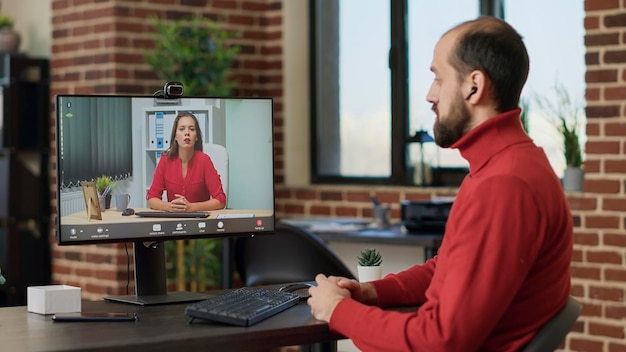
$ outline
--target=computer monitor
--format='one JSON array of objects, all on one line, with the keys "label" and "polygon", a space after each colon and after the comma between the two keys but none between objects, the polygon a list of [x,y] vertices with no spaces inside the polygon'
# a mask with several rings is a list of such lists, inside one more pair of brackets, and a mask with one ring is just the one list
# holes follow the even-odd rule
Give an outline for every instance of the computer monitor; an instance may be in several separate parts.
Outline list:
[{"label": "computer monitor", "polygon": [[[273,150],[273,98],[197,97],[169,98],[146,96],[80,95],[57,95],[56,100],[57,170],[57,187],[58,215],[56,223],[56,237],[59,245],[84,245],[119,242],[133,242],[134,251],[135,295],[104,297],[108,300],[145,305],[199,300],[207,296],[189,292],[167,292],[164,246],[162,242],[168,240],[192,240],[202,238],[222,238],[231,236],[271,234],[274,230],[275,217]],[[162,158],[167,158],[166,151],[177,142],[170,140],[175,119],[181,113],[189,113],[196,117],[203,141],[203,153],[208,154],[219,177],[226,197],[226,208],[208,211],[205,217],[194,218],[180,217],[144,217],[136,214],[160,210],[149,208],[147,196],[153,182],[153,175]],[[95,180],[104,175],[110,177],[114,186],[105,191],[94,190]],[[180,186],[184,190],[204,186],[192,185],[191,177]],[[122,214],[125,208],[133,208],[134,215]],[[167,188],[162,195],[163,204],[168,201]],[[110,202],[102,194],[112,195]],[[161,181],[169,176],[155,177]],[[120,195],[120,202],[116,203],[116,195]]]}]

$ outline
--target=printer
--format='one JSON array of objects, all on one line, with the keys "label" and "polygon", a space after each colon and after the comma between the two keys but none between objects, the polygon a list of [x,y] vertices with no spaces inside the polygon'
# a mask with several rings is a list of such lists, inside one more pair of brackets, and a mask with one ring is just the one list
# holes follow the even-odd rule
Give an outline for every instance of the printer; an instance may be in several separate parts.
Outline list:
[{"label": "printer", "polygon": [[401,217],[402,223],[407,232],[411,234],[443,234],[445,231],[445,227],[454,198],[447,197],[431,200],[412,201],[406,200],[401,202]]}]

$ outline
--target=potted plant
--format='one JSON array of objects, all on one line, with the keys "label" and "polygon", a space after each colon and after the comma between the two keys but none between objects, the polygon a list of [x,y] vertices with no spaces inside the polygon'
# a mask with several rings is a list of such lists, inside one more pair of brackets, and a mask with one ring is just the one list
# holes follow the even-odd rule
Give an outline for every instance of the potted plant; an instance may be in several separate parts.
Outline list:
[{"label": "potted plant", "polygon": [[580,138],[582,133],[581,129],[585,124],[581,121],[584,116],[582,106],[577,102],[572,100],[564,85],[557,82],[554,87],[556,101],[549,100],[547,97],[540,96],[535,99],[539,106],[549,115],[549,119],[562,137],[563,144],[563,154],[565,163],[565,167],[562,180],[563,186],[566,191],[582,191],[584,178],[583,161],[583,153]]},{"label": "potted plant", "polygon": [[4,14],[0,14],[0,52],[17,52],[20,42],[20,38],[19,34],[13,28],[14,23],[13,19],[9,16]]},{"label": "potted plant", "polygon": [[103,211],[110,208],[111,202],[112,192],[115,185],[115,181],[114,183],[109,176],[103,174],[103,175],[97,178],[95,182],[98,195],[101,205],[101,211]]},{"label": "potted plant", "polygon": [[156,29],[155,38],[155,47],[146,54],[146,61],[155,71],[160,79],[165,82],[174,81],[183,83],[185,94],[192,96],[224,96],[229,95],[236,82],[229,80],[230,69],[235,56],[239,51],[239,47],[227,44],[228,39],[234,37],[234,33],[219,29],[213,21],[207,18],[196,16],[196,17],[170,21],[153,18],[152,22]]},{"label": "potted plant", "polygon": [[376,280],[382,278],[382,257],[380,253],[377,249],[371,248],[364,248],[357,257],[358,261],[357,271],[358,269],[358,277],[360,282],[366,282]]}]

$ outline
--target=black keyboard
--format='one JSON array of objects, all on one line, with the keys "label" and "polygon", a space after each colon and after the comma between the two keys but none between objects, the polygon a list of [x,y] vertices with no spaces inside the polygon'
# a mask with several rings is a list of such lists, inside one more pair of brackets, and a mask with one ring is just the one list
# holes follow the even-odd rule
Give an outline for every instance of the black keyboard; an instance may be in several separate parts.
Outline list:
[{"label": "black keyboard", "polygon": [[299,300],[299,295],[295,293],[280,291],[259,287],[246,287],[225,293],[194,303],[186,307],[185,314],[192,318],[190,322],[197,318],[241,326],[250,326],[257,323],[297,304]]}]

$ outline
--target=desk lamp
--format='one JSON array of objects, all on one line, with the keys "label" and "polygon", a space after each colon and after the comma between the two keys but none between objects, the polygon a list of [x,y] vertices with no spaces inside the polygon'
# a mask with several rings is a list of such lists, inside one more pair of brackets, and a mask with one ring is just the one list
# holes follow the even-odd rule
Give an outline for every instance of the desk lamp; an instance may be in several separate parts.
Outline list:
[{"label": "desk lamp", "polygon": [[421,184],[423,187],[426,183],[426,178],[424,158],[424,143],[434,142],[434,138],[428,134],[428,132],[424,130],[417,130],[414,135],[408,138],[407,143],[411,144],[414,143],[419,143],[420,147],[420,151],[421,177]]}]

